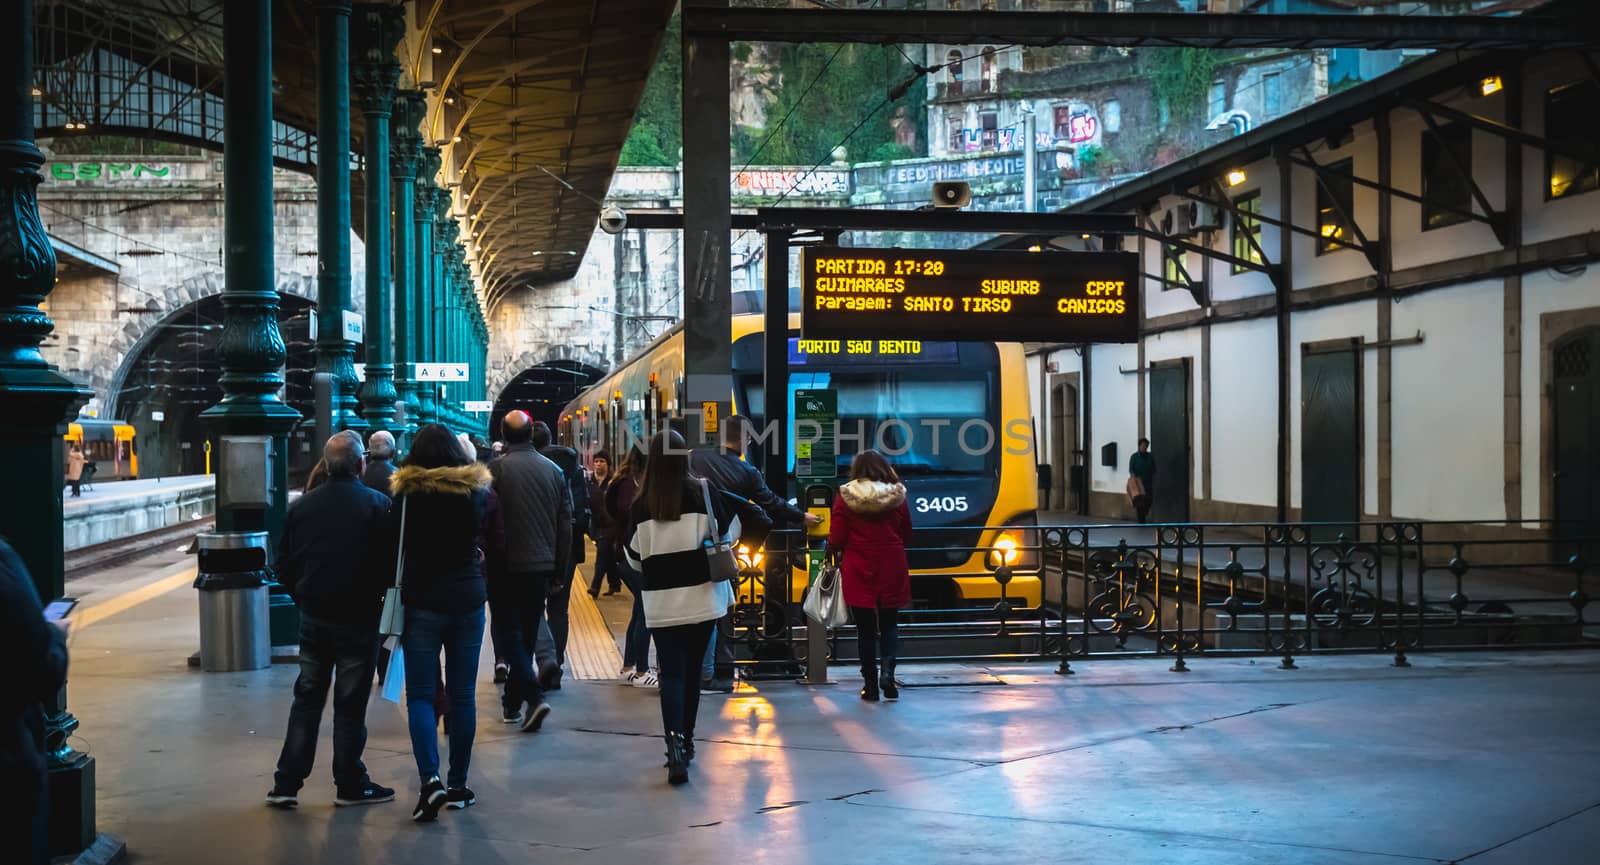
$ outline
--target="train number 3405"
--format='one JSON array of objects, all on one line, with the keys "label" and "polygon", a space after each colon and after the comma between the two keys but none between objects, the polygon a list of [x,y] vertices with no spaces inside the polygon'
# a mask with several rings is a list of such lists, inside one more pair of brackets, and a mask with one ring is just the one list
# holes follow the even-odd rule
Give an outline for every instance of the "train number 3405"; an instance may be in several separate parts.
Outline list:
[{"label": "train number 3405", "polygon": [[918,513],[941,512],[966,512],[969,508],[967,496],[944,496],[942,497],[918,497],[914,499],[914,507]]}]

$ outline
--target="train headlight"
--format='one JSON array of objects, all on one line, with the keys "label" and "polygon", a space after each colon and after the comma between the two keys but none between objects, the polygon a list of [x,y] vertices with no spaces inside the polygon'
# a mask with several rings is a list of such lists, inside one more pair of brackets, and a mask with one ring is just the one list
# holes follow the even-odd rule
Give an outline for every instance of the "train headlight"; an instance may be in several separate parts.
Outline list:
[{"label": "train headlight", "polygon": [[1013,534],[1008,532],[1002,534],[995,542],[989,554],[989,564],[991,568],[996,568],[1015,565],[1021,556],[1018,540]]}]

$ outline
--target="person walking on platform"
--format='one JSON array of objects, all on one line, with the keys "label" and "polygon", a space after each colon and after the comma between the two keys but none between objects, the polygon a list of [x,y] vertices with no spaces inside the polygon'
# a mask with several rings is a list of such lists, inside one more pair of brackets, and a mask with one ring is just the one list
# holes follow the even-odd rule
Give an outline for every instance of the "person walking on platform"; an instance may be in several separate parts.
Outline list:
[{"label": "person walking on platform", "polygon": [[617,680],[618,684],[644,688],[659,687],[659,678],[649,668],[651,633],[645,619],[640,573],[627,561],[623,545],[631,524],[630,513],[643,473],[646,460],[642,451],[635,445],[624,458],[606,489],[602,504],[615,528],[608,542],[622,579],[633,597],[632,611],[625,635],[622,667]]},{"label": "person walking on platform", "polygon": [[78,442],[74,441],[69,446],[67,461],[66,479],[72,490],[71,496],[75,498],[81,496],[81,488],[83,472],[86,459],[84,452]]},{"label": "person walking on platform", "polygon": [[565,480],[556,465],[535,451],[531,442],[533,424],[529,415],[519,410],[510,412],[500,425],[507,444],[504,454],[489,465],[505,521],[507,538],[504,574],[489,582],[493,634],[497,652],[510,666],[503,696],[503,722],[520,725],[523,732],[537,731],[550,711],[534,666],[535,643],[547,593],[571,540],[571,508]]},{"label": "person walking on platform", "polygon": [[[746,417],[730,414],[724,418],[719,427],[721,447],[712,449],[698,449],[690,455],[690,469],[698,476],[708,479],[717,487],[755,503],[775,525],[786,522],[792,525],[810,527],[820,524],[821,519],[790,504],[771,490],[761,472],[742,457],[746,431],[752,426]],[[727,693],[734,691],[734,660],[731,642],[733,624],[731,614],[722,618],[714,631],[701,668],[702,688],[709,691]]]},{"label": "person walking on platform", "polygon": [[550,429],[542,420],[532,423],[532,447],[560,468],[569,490],[572,524],[567,556],[557,563],[556,571],[546,603],[546,616],[554,644],[555,664],[541,663],[539,672],[545,689],[559,689],[568,638],[570,595],[578,566],[585,562],[585,540],[588,530],[591,510],[587,483],[577,452],[571,448],[553,443]]},{"label": "person walking on platform", "polygon": [[0,650],[10,666],[0,709],[0,784],[6,792],[8,805],[0,810],[0,844],[17,857],[4,860],[19,865],[47,865],[51,860],[49,853],[49,789],[46,755],[46,723],[42,704],[58,695],[67,682],[68,654],[64,625],[53,624],[45,618],[34,580],[19,555],[4,539],[0,539]]},{"label": "person walking on platform", "polygon": [[[422,790],[411,818],[419,822],[433,821],[442,807],[461,809],[475,804],[475,795],[467,784],[476,720],[474,694],[485,625],[484,607],[487,600],[485,558],[491,571],[495,569],[503,540],[492,495],[490,471],[467,454],[445,426],[430,423],[417,431],[410,453],[390,481],[396,498],[388,522],[388,537],[402,556],[404,620],[401,642],[404,655],[408,725]],[[441,688],[439,654],[443,649],[450,710],[448,787],[440,778],[435,693]]]},{"label": "person walking on platform", "polygon": [[1136,512],[1137,522],[1146,523],[1154,502],[1156,467],[1154,458],[1150,451],[1150,441],[1146,438],[1140,438],[1137,443],[1138,449],[1129,459],[1129,474],[1128,493]]},{"label": "person walking on platform", "polygon": [[860,696],[865,701],[877,701],[881,696],[892,701],[899,699],[898,686],[894,678],[898,643],[898,610],[910,604],[910,581],[906,548],[912,541],[912,524],[904,486],[888,461],[875,450],[864,450],[852,460],[850,480],[841,486],[833,503],[828,546],[840,554],[844,596],[855,623],[863,683]]},{"label": "person walking on platform", "polygon": [[367,467],[360,476],[363,483],[386,496],[390,495],[390,479],[395,470],[393,463],[395,452],[395,441],[393,435],[387,431],[380,430],[370,434],[368,441]]},{"label": "person walking on platform", "polygon": [[669,784],[687,782],[700,694],[698,678],[699,664],[716,620],[728,613],[735,600],[731,582],[713,575],[708,552],[713,544],[771,528],[764,512],[749,502],[723,495],[707,481],[690,475],[683,437],[668,429],[652,438],[643,480],[630,512],[631,522],[626,541],[626,556],[641,573],[644,612],[657,645],[660,673],[660,696]]},{"label": "person walking on platform", "polygon": [[606,486],[610,478],[610,455],[604,450],[599,450],[591,457],[592,471],[588,485],[589,502],[592,510],[589,529],[589,534],[595,545],[595,566],[588,590],[591,597],[598,597],[603,580],[607,585],[606,595],[616,595],[622,587],[621,572],[614,552],[613,541],[615,523],[604,504]]},{"label": "person walking on platform", "polygon": [[387,575],[379,565],[385,520],[390,508],[390,498],[360,482],[365,457],[359,435],[345,430],[327,439],[322,456],[327,480],[298,499],[285,518],[276,564],[278,582],[291,594],[300,613],[299,668],[284,742],[267,804],[285,809],[298,806],[298,791],[313,769],[318,733],[330,686],[333,690],[333,769],[336,805],[344,806],[393,801],[396,791],[372,782],[361,759],[366,739],[365,715],[378,653],[378,622]]}]

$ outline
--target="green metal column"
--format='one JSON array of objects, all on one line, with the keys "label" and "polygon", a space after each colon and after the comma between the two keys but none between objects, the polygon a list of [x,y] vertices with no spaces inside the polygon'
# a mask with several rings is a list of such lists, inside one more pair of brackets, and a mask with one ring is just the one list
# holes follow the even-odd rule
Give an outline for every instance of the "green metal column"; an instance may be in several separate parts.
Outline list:
[{"label": "green metal column", "polygon": [[363,3],[356,7],[353,38],[355,61],[351,67],[351,84],[361,101],[365,123],[365,189],[366,319],[365,323],[366,371],[361,393],[362,414],[373,429],[394,429],[397,394],[394,378],[393,351],[395,340],[391,306],[390,265],[392,255],[390,241],[391,210],[390,193],[390,119],[400,68],[393,51],[404,32],[404,7]]},{"label": "green metal column", "polygon": [[[39,308],[56,283],[56,259],[37,210],[36,190],[44,158],[34,143],[33,64],[33,4],[15,3],[0,36],[0,477],[4,477],[7,494],[0,498],[0,533],[24,560],[42,600],[58,599],[63,593],[63,438],[66,425],[93,394],[46,363],[37,347],[53,329],[53,321]],[[66,690],[45,703],[52,806],[50,829],[51,854],[76,854],[94,841],[94,760],[73,750],[65,740],[80,724],[66,709]],[[8,850],[26,846],[21,839],[7,838],[2,842]]]},{"label": "green metal column", "polygon": [[[417,178],[415,222],[416,236],[415,280],[412,309],[415,332],[414,362],[432,362],[436,360],[434,338],[434,302],[435,276],[433,251],[435,234],[434,225],[434,198],[439,191],[434,182],[441,165],[440,151],[436,146],[421,146],[421,155]],[[421,424],[437,422],[437,387],[430,383],[419,383],[416,390]]]},{"label": "green metal column", "polygon": [[365,430],[367,425],[357,412],[354,346],[343,338],[342,315],[351,308],[350,183],[350,158],[349,39],[350,0],[316,0],[317,83],[318,95],[317,144],[318,229],[318,308],[317,371],[335,377],[331,429]]},{"label": "green metal column", "polygon": [[[431,320],[434,331],[431,345],[434,361],[449,362],[447,339],[448,333],[445,314],[449,296],[448,278],[444,265],[446,250],[454,238],[452,221],[449,216],[449,191],[436,187],[432,198],[434,235],[430,265],[432,275]],[[439,422],[453,426],[454,420],[449,401],[448,389],[436,387],[436,412]]]},{"label": "green metal column", "polygon": [[415,226],[417,194],[416,177],[420,156],[421,136],[418,130],[425,108],[424,94],[414,90],[400,90],[395,103],[392,125],[391,166],[394,182],[393,223],[393,248],[394,276],[393,301],[395,382],[398,395],[406,404],[404,428],[394,430],[404,435],[404,442],[407,447],[421,420],[421,411],[411,365],[416,360],[417,326],[414,310],[416,306],[416,231]]}]

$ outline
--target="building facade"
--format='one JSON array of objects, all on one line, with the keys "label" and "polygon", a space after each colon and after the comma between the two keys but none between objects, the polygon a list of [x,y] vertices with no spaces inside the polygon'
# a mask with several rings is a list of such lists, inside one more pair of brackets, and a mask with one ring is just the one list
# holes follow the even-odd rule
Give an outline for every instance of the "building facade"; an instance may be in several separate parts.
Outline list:
[{"label": "building facade", "polygon": [[1056,485],[1053,507],[1097,516],[1128,517],[1127,458],[1140,437],[1150,437],[1159,468],[1155,518],[1170,520],[1301,520],[1420,519],[1516,524],[1538,534],[1596,528],[1600,389],[1600,159],[1595,156],[1600,85],[1576,52],[1532,56],[1431,57],[1079,205],[1072,210],[1136,213],[1174,229],[1133,240],[1144,261],[1142,338],[1134,345],[1034,346],[1029,363],[1043,458],[1064,480],[1078,464],[1087,489]]}]

